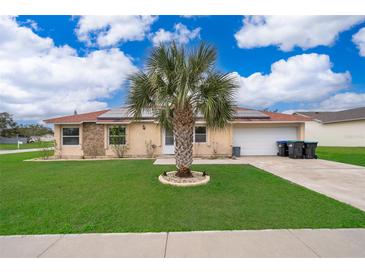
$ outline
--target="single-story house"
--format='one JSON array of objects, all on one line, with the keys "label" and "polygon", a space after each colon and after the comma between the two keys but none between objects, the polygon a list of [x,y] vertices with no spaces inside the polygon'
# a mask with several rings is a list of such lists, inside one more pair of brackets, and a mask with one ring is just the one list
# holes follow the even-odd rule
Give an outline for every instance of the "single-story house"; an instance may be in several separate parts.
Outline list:
[{"label": "single-story house", "polygon": [[311,120],[306,122],[305,128],[306,136],[306,140],[318,141],[320,146],[337,146],[360,147],[365,147],[365,107],[361,107],[341,111],[321,112],[297,112],[296,114],[307,118],[311,118]]},{"label": "single-story house", "polygon": [[[55,155],[61,158],[85,158],[97,156],[112,157],[117,155],[115,146],[119,144],[125,145],[124,157],[139,157],[168,155],[174,153],[174,138],[171,131],[163,129],[150,112],[144,111],[139,120],[134,120],[125,106],[115,109],[98,111],[94,112],[61,117],[45,120],[46,123],[54,124],[55,150]],[[236,108],[234,118],[224,129],[216,130],[207,128],[202,117],[196,117],[193,152],[195,157],[228,156],[232,155],[232,146],[241,146],[241,155],[277,155],[276,141],[283,140],[304,139],[305,123],[311,119],[303,116],[240,108]]]}]

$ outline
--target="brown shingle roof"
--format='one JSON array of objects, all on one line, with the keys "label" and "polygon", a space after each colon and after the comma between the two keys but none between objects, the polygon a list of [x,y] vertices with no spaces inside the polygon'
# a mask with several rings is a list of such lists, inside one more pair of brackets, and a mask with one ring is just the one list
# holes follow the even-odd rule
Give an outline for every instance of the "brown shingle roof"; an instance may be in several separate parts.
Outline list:
[{"label": "brown shingle roof", "polygon": [[[235,121],[261,121],[284,122],[302,122],[312,120],[311,118],[300,115],[296,115],[286,114],[274,112],[265,111],[261,111],[250,109],[245,108],[237,107],[237,113],[235,116]],[[100,111],[81,114],[67,116],[55,118],[44,120],[44,122],[57,124],[68,123],[97,122],[108,122],[108,123],[121,121],[124,120],[131,120],[130,114],[122,117],[112,117],[115,115],[108,115],[108,113],[114,114],[115,110],[112,111],[108,110],[104,110]],[[247,115],[242,115],[242,111],[247,111]],[[146,118],[152,118],[149,114]],[[120,113],[124,113],[124,110],[120,112]],[[259,114],[261,115],[256,115],[256,113]]]},{"label": "brown shingle roof", "polygon": [[106,109],[108,110],[103,110],[99,111],[86,113],[74,115],[64,116],[62,117],[52,118],[44,120],[45,123],[61,124],[62,123],[77,123],[88,122],[92,122],[96,121],[98,116],[103,114],[110,110]]},{"label": "brown shingle roof", "polygon": [[270,116],[270,120],[275,121],[296,121],[300,122],[304,121],[308,121],[312,120],[311,118],[298,115],[288,114],[287,114],[276,112],[261,111],[264,113]]}]

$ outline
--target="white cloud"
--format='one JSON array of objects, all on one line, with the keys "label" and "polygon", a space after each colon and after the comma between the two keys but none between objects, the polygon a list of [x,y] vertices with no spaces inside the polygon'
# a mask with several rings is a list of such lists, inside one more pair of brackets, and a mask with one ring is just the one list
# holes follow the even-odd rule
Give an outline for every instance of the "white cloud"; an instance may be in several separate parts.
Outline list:
[{"label": "white cloud", "polygon": [[324,110],[341,110],[359,107],[364,107],[365,105],[365,93],[364,93],[345,92],[347,93],[340,93],[333,96],[323,101],[319,104],[319,109]]},{"label": "white cloud", "polygon": [[85,42],[89,45],[93,45],[96,41],[97,45],[101,47],[113,46],[126,41],[140,41],[144,39],[150,30],[150,28],[157,18],[156,16],[81,16],[76,30],[76,34],[79,40]]},{"label": "white cloud", "polygon": [[174,41],[180,44],[186,44],[190,41],[196,38],[199,38],[200,34],[201,28],[197,28],[190,30],[183,24],[181,23],[177,23],[179,24],[175,24],[173,32],[167,31],[163,29],[160,29],[151,36],[151,39],[154,45],[157,45],[161,43],[171,42]]},{"label": "white cloud", "polygon": [[55,46],[52,39],[39,37],[29,28],[20,25],[12,18],[0,16],[0,110],[14,114],[17,119],[27,119],[36,120],[59,115],[71,114],[75,108],[80,112],[92,111],[107,107],[107,104],[100,99],[109,97],[122,87],[125,82],[127,75],[136,69],[131,59],[118,49],[100,50],[92,52],[85,56],[79,56],[74,49],[68,46],[59,47]]},{"label": "white cloud", "polygon": [[304,106],[300,108],[283,111],[283,113],[291,114],[295,112],[316,111],[337,111],[365,106],[365,93],[346,92],[344,93],[339,93],[334,95],[327,98],[322,101]]},{"label": "white cloud", "polygon": [[270,74],[263,74],[258,72],[246,77],[240,76],[237,72],[240,88],[237,95],[238,102],[242,105],[252,107],[269,107],[277,103],[294,102],[298,102],[302,103],[319,101],[336,92],[347,88],[351,80],[351,76],[349,72],[337,73],[332,71],[332,66],[328,55],[312,54],[304,54],[291,57],[287,60],[280,60],[272,64]]},{"label": "white cloud", "polygon": [[318,46],[329,46],[333,44],[337,38],[339,33],[349,29],[353,26],[365,20],[365,16],[248,16],[243,19],[243,26],[235,35],[239,48],[246,48],[264,47],[272,45],[277,46],[283,51],[289,51],[297,46],[306,49]]},{"label": "white cloud", "polygon": [[360,52],[359,53],[360,55],[365,57],[365,27],[361,29],[354,35],[353,34],[352,40],[356,45],[358,48]]}]

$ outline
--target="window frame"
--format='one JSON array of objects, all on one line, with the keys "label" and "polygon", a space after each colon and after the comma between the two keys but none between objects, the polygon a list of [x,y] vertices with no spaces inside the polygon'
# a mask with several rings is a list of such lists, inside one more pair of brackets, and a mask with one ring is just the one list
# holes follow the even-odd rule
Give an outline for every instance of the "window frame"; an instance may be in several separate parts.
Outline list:
[{"label": "window frame", "polygon": [[117,127],[121,127],[125,129],[124,138],[124,144],[115,144],[118,145],[127,145],[127,126],[123,125],[112,125],[108,127],[107,132],[107,138],[108,146],[110,146],[115,145],[110,143],[110,137],[121,137],[117,135],[110,135],[110,129]]},{"label": "window frame", "polygon": [[[76,126],[63,126],[61,129],[61,134],[62,146],[80,146],[80,138],[81,136],[80,131],[80,127]],[[65,144],[64,142],[64,138],[76,138],[74,137],[78,137],[78,144]],[[64,135],[64,129],[78,129],[78,135]]]},{"label": "window frame", "polygon": [[[207,144],[208,142],[208,129],[206,125],[198,125],[194,126],[193,142],[195,144]],[[205,129],[205,142],[196,142],[196,138],[195,140],[196,134],[196,128],[198,128],[199,127],[204,127]],[[202,133],[199,133],[199,135],[202,135]]]}]

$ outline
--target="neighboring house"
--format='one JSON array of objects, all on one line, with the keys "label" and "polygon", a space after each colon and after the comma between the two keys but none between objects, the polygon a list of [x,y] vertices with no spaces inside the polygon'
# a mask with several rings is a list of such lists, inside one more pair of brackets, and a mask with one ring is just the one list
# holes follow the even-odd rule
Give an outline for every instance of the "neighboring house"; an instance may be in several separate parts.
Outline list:
[{"label": "neighboring house", "polygon": [[365,107],[361,107],[342,111],[330,112],[297,112],[296,114],[307,118],[311,118],[314,120],[306,122],[306,127],[305,136],[306,140],[318,141],[320,146],[338,146],[361,147],[365,147]]},{"label": "neighboring house", "polygon": [[[150,112],[144,111],[140,120],[133,120],[127,109],[122,107],[115,109],[61,117],[45,120],[46,123],[54,124],[54,133],[56,145],[55,155],[62,158],[74,158],[100,156],[112,157],[117,155],[113,147],[113,143],[125,144],[127,148],[124,157],[141,157],[150,155],[148,151],[153,146],[153,156],[174,154],[174,139],[171,131],[163,129]],[[194,131],[194,156],[229,156],[232,152],[232,146],[241,146],[241,155],[277,155],[276,141],[280,140],[297,139],[303,140],[305,122],[311,119],[301,116],[237,108],[234,118],[224,129],[220,130],[207,129],[204,121],[201,116],[196,117],[196,123]]]}]

